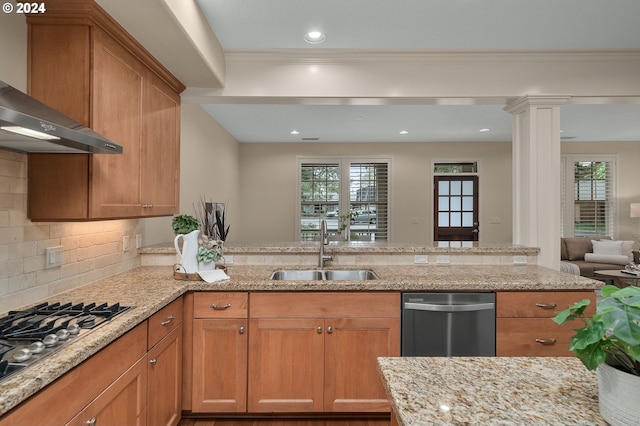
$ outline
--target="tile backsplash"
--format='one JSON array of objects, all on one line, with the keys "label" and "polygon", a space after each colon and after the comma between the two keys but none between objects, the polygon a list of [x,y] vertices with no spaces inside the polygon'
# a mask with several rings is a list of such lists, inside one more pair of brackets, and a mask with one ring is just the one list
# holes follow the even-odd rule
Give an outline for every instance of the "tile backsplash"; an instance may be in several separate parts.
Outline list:
[{"label": "tile backsplash", "polygon": [[[27,217],[27,155],[0,149],[0,314],[70,289],[140,266],[140,257],[135,247],[136,235],[141,233],[141,222],[136,219],[83,222],[31,222]],[[62,246],[62,265],[45,269],[45,248]],[[123,252],[123,240],[125,236],[129,236],[129,249]]]}]

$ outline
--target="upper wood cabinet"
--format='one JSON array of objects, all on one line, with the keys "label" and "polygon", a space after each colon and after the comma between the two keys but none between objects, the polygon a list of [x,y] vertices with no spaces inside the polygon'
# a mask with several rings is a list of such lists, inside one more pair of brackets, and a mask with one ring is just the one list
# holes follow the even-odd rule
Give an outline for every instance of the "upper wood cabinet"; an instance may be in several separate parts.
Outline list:
[{"label": "upper wood cabinet", "polygon": [[29,44],[28,84],[31,95],[121,145],[125,148],[123,154],[30,154],[28,165],[28,217],[33,221],[100,219],[172,215],[179,210],[179,173],[180,93],[185,86],[173,76],[93,1],[72,0],[47,4],[47,14],[30,16],[28,20]]}]

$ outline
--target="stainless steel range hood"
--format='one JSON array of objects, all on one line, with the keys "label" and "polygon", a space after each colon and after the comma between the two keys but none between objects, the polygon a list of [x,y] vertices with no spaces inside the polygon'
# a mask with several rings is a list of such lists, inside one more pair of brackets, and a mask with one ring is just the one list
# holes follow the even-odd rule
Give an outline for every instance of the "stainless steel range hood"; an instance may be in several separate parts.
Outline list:
[{"label": "stainless steel range hood", "polygon": [[0,148],[21,152],[30,153],[102,153],[122,154],[123,150],[121,146],[42,103],[0,80]]}]

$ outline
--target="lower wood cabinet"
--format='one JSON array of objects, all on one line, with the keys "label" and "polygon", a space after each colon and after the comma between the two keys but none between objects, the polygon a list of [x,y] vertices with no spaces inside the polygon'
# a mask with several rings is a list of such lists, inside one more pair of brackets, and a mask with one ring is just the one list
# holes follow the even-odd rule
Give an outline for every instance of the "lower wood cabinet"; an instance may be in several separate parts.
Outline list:
[{"label": "lower wood cabinet", "polygon": [[147,405],[146,401],[147,391],[147,366],[146,359],[142,358],[122,375],[94,400],[79,414],[67,424],[71,426],[102,425],[121,425],[142,426],[155,423],[147,423]]},{"label": "lower wood cabinet", "polygon": [[496,356],[573,356],[572,352],[568,350],[570,340],[578,324],[566,324],[560,327],[550,319],[558,312],[565,309],[572,304],[583,299],[590,299],[591,303],[585,313],[591,317],[595,311],[595,291],[558,292],[545,291],[541,292],[496,292]]},{"label": "lower wood cabinet", "polygon": [[373,293],[254,293],[250,294],[248,412],[388,412],[390,407],[377,370],[376,358],[380,356],[400,356],[400,293]]},{"label": "lower wood cabinet", "polygon": [[242,413],[247,411],[247,334],[248,294],[229,292],[203,292],[193,294],[192,354],[191,383],[191,411],[195,413],[213,412],[218,413]]},{"label": "lower wood cabinet", "polygon": [[164,338],[147,353],[146,364],[148,370],[147,379],[147,425],[152,426],[160,425],[173,426],[178,424],[181,418],[182,374],[182,365],[183,351],[182,336],[183,328],[181,322]]}]

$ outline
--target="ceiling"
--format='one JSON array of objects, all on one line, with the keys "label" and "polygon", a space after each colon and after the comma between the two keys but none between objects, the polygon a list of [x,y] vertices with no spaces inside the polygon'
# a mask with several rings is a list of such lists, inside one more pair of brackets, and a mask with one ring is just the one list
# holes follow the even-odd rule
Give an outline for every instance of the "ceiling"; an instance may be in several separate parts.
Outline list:
[{"label": "ceiling", "polygon": [[[394,2],[386,0],[196,0],[224,51],[261,51],[313,49],[350,51],[354,49],[379,52],[410,51],[526,51],[624,49],[640,49],[640,0],[405,0]],[[411,104],[349,105],[309,105],[298,102],[271,104],[225,103],[218,99],[210,103],[201,101],[203,108],[240,142],[298,142],[305,138],[328,142],[511,141],[511,115],[503,110],[503,105],[428,105]],[[581,141],[640,141],[640,104],[613,105],[603,104],[569,104],[561,107],[562,139]],[[130,3],[120,0],[99,0],[135,37],[144,39],[145,35],[134,33],[141,25],[125,24],[134,14]],[[305,43],[302,36],[311,29],[326,32],[326,41],[318,46]],[[148,24],[148,50],[162,57],[161,48],[154,51],[153,28]],[[121,3],[120,12],[109,9],[109,4]],[[301,131],[299,135],[288,134],[293,129]],[[399,130],[408,130],[408,134],[400,135]],[[480,132],[485,127],[491,131]],[[168,4],[174,0],[162,0]]]}]

